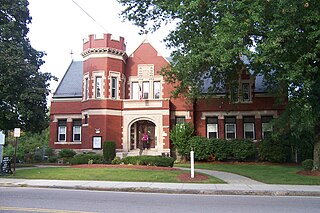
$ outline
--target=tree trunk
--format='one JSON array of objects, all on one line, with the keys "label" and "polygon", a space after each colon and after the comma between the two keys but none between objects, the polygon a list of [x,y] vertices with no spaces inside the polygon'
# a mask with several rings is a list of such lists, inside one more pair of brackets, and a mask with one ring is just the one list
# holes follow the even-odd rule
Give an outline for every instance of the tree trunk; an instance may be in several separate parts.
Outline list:
[{"label": "tree trunk", "polygon": [[314,165],[313,170],[319,170],[320,168],[320,142],[319,138],[320,139],[318,135],[315,139],[316,139],[315,143],[314,144]]},{"label": "tree trunk", "polygon": [[318,119],[315,124],[314,129],[315,134],[314,149],[314,165],[313,170],[320,170],[320,131],[319,133],[320,127],[320,122],[318,122],[317,123]]}]

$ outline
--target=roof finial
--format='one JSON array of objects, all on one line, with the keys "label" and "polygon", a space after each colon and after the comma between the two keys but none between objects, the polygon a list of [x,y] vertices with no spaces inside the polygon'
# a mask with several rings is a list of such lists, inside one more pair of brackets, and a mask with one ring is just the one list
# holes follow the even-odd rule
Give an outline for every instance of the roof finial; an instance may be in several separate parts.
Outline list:
[{"label": "roof finial", "polygon": [[73,54],[74,54],[72,50],[70,52],[71,58],[73,61]]},{"label": "roof finial", "polygon": [[144,36],[145,34],[144,43],[148,43],[148,38],[147,40],[148,36],[147,36],[149,31],[148,30],[144,30]]}]

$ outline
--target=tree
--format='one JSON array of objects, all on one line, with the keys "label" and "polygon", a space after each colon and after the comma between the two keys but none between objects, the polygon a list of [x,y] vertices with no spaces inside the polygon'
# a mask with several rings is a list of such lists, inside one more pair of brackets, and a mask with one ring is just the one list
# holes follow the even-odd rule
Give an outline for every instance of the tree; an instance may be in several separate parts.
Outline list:
[{"label": "tree", "polygon": [[122,13],[123,18],[132,21],[143,29],[156,30],[163,24],[167,22],[176,22],[176,29],[170,32],[165,40],[168,47],[174,49],[171,56],[173,61],[170,68],[163,73],[167,81],[176,85],[174,96],[187,92],[189,98],[202,98],[203,79],[208,78],[212,79],[211,95],[214,95],[216,85],[220,83],[224,85],[231,84],[235,79],[235,73],[239,66],[243,65],[243,57],[247,58],[249,62],[244,64],[248,69],[252,70],[257,74],[263,74],[270,90],[279,93],[282,97],[287,94],[289,98],[289,103],[287,109],[303,122],[306,118],[302,117],[304,113],[300,114],[299,109],[303,106],[311,114],[312,120],[307,121],[313,135],[314,145],[314,168],[319,169],[320,162],[319,158],[320,148],[320,86],[320,73],[319,69],[320,59],[320,3],[316,0],[295,1],[289,0],[276,1],[270,0],[243,1],[231,0],[178,0],[165,1],[157,0],[118,0],[125,8]]},{"label": "tree", "polygon": [[9,130],[15,127],[20,127],[27,131],[36,132],[40,132],[48,126],[47,113],[46,98],[49,93],[49,81],[54,78],[50,73],[43,73],[39,71],[39,67],[45,62],[42,59],[44,52],[35,51],[30,44],[27,34],[29,29],[27,25],[31,23],[31,18],[29,13],[27,0],[0,0],[0,92],[0,129],[5,130]]}]

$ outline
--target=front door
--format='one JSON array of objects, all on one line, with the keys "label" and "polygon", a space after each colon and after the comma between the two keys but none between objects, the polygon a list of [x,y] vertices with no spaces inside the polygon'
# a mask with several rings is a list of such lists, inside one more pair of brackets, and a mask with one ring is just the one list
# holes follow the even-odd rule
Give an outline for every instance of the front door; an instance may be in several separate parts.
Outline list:
[{"label": "front door", "polygon": [[142,138],[144,132],[146,132],[148,135],[149,140],[147,146],[147,148],[155,148],[156,144],[155,128],[155,124],[153,122],[146,120],[141,120],[132,124],[130,130],[130,150],[138,149],[139,147],[139,143]]}]

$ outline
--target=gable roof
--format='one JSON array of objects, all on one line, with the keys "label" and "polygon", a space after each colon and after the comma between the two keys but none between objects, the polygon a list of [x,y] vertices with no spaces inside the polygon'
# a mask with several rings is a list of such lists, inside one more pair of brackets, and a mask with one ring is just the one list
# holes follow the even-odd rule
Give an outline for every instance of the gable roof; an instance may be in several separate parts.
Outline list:
[{"label": "gable roof", "polygon": [[83,62],[81,61],[72,61],[61,81],[56,91],[53,96],[53,98],[75,98],[82,97],[82,82]]}]

